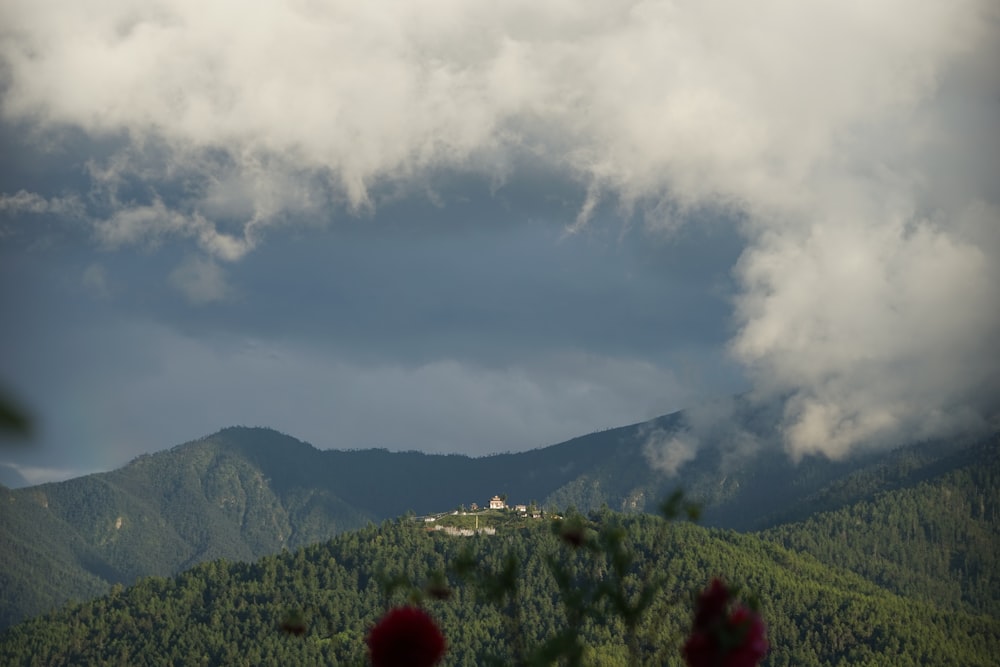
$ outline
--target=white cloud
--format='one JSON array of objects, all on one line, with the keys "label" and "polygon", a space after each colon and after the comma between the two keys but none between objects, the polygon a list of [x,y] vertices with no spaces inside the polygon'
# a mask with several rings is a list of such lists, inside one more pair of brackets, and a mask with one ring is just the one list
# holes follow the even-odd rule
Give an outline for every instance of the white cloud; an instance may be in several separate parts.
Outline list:
[{"label": "white cloud", "polygon": [[82,203],[75,197],[58,197],[46,198],[37,193],[20,190],[13,194],[0,193],[0,214],[13,215],[25,213],[34,214],[50,214],[66,216],[76,216],[82,214]]},{"label": "white cloud", "polygon": [[661,429],[655,429],[647,436],[641,449],[653,467],[671,476],[675,476],[681,466],[695,458],[700,444],[695,436],[687,432],[672,435]]},{"label": "white cloud", "polygon": [[[781,234],[772,234],[745,253],[738,271],[749,289],[739,305],[744,327],[733,342],[734,355],[750,369],[751,379],[760,393],[791,396],[786,409],[786,443],[795,456],[819,452],[841,457],[859,444],[892,445],[901,437],[922,438],[988,428],[983,419],[997,416],[998,366],[993,349],[999,329],[994,290],[1000,279],[991,250],[996,249],[996,231],[983,248],[925,220],[911,220],[888,212],[881,219],[837,219]],[[978,204],[961,213],[995,226],[997,212]]]},{"label": "white cloud", "polygon": [[699,449],[705,446],[711,446],[721,453],[721,470],[727,473],[731,467],[739,466],[748,457],[755,455],[761,448],[774,443],[772,418],[766,412],[769,406],[759,406],[744,398],[720,397],[695,402],[686,408],[679,424],[673,429],[654,428],[645,437],[642,451],[652,466],[672,476],[677,474],[682,466],[696,457]]},{"label": "white cloud", "polygon": [[[742,286],[732,351],[752,374],[761,395],[789,397],[783,432],[790,452],[840,455],[863,443],[891,444],[904,437],[942,435],[996,418],[998,361],[988,348],[1000,330],[992,297],[998,242],[996,147],[998,11],[989,0],[913,4],[904,0],[734,3],[699,0],[625,3],[432,0],[380,3],[255,2],[171,0],[143,4],[106,0],[98,6],[57,0],[11,0],[0,9],[0,54],[5,70],[4,118],[44,126],[73,125],[95,136],[127,136],[128,147],[93,170],[97,191],[112,211],[96,227],[107,243],[128,243],[177,235],[195,238],[206,252],[234,261],[253,248],[259,228],[293,217],[375,206],[379,184],[419,182],[438,170],[471,170],[500,178],[518,161],[531,159],[571,175],[587,188],[580,223],[603,197],[644,212],[650,226],[682,224],[692,210],[716,206],[744,219],[749,246],[737,270]],[[114,183],[128,175],[144,194],[138,199],[121,197]],[[165,185],[182,194],[161,197]]]},{"label": "white cloud", "polygon": [[218,231],[215,226],[199,213],[185,214],[166,207],[161,199],[157,198],[149,205],[137,205],[120,208],[110,218],[96,222],[96,228],[101,239],[114,248],[124,243],[134,243],[147,238],[173,233],[196,238],[202,247],[222,259],[233,260],[241,258],[253,246],[253,241],[246,236],[238,238]]},{"label": "white cloud", "polygon": [[3,108],[8,117],[78,125],[93,133],[129,132],[136,150],[166,149],[161,171],[202,168],[207,154],[222,152],[240,173],[265,161],[276,174],[295,165],[327,173],[354,206],[368,205],[371,186],[383,178],[404,178],[424,168],[463,166],[520,149],[571,168],[617,195],[696,202],[708,197],[737,203],[794,203],[814,169],[837,155],[838,146],[856,128],[906,109],[930,91],[943,64],[977,39],[977,2],[958,2],[915,9],[903,2],[870,3],[863,8],[832,2],[796,6],[775,2],[743,8],[717,2],[550,3],[429,0],[422,2],[328,5],[270,0],[246,7],[244,3],[170,0],[145,5],[109,0],[99,10],[57,0],[8,3],[4,12],[7,35],[2,53],[11,73]]}]

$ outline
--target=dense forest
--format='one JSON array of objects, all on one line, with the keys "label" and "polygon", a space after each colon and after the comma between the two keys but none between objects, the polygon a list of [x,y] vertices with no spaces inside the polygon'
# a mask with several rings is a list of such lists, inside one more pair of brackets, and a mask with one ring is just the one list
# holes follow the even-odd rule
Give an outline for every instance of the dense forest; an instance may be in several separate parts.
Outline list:
[{"label": "dense forest", "polygon": [[[571,547],[552,533],[546,520],[527,520],[491,536],[452,537],[409,518],[340,535],[331,541],[249,563],[218,560],[203,564],[173,579],[150,578],[92,601],[76,604],[9,629],[0,641],[0,663],[31,665],[96,664],[256,665],[263,664],[358,664],[364,660],[364,637],[369,627],[391,605],[406,601],[406,587],[388,595],[385,581],[402,576],[418,586],[433,579],[433,572],[446,573],[451,594],[445,601],[426,598],[424,603],[440,624],[450,644],[445,664],[473,666],[506,656],[514,635],[536,645],[568,624],[560,590],[547,564],[551,559],[573,575],[572,590],[583,591],[612,574],[611,564],[598,555]],[[793,551],[762,537],[680,523],[668,524],[652,515],[624,515],[606,511],[589,515],[589,531],[622,528],[636,561],[624,583],[627,588],[652,572],[658,579],[658,593],[637,631],[644,660],[652,664],[680,664],[679,649],[690,616],[690,593],[718,575],[758,594],[772,647],[767,665],[991,665],[1000,648],[1000,620],[993,616],[897,595],[860,576]],[[516,563],[518,626],[512,629],[502,606],[491,605],[449,570],[449,564],[471,555],[478,568],[500,571],[511,559]],[[610,615],[605,622],[589,621],[577,629],[587,644],[586,665],[625,665],[625,634],[619,620]],[[290,613],[302,619],[303,634],[281,632],[280,626]]]},{"label": "dense forest", "polygon": [[884,491],[869,499],[832,512],[819,513],[801,522],[781,525],[763,532],[761,536],[794,550],[809,553],[825,564],[849,569],[897,594],[932,602],[939,606],[985,613],[1000,619],[1000,450],[995,443],[987,443],[963,452],[963,457],[975,462],[931,479],[923,480],[911,487]]}]

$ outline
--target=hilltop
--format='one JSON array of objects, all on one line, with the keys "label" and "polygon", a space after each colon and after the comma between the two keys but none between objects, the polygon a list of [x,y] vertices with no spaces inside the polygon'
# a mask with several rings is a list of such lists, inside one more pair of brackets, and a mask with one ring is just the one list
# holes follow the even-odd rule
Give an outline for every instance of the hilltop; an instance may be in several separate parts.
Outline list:
[{"label": "hilltop", "polygon": [[767,528],[847,506],[895,488],[905,488],[968,464],[979,451],[949,443],[922,443],[903,449],[837,462],[814,457],[793,465],[780,450],[765,450],[735,461],[726,443],[709,443],[673,477],[652,467],[644,449],[651,432],[668,433],[683,427],[681,412],[650,421],[582,436],[540,450],[475,458],[382,450],[326,451],[271,429],[234,427],[159,453],[142,456],[120,469],[61,482],[20,489],[0,489],[0,525],[5,539],[0,547],[0,627],[49,610],[71,598],[86,599],[149,575],[168,576],[213,559],[251,561],[265,555],[324,541],[339,534],[409,512],[422,515],[487,502],[495,493],[549,510],[572,507],[585,512],[605,506],[617,511],[642,512],[678,486],[705,504],[704,525],[743,530]]}]

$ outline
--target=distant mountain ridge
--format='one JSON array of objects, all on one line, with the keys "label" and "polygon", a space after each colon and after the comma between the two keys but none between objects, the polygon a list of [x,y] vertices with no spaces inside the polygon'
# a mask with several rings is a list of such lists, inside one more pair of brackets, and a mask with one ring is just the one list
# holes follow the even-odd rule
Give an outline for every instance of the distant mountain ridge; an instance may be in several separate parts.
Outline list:
[{"label": "distant mountain ridge", "polygon": [[210,559],[254,560],[260,556],[329,539],[339,533],[411,511],[421,514],[485,502],[494,494],[506,494],[511,501],[561,508],[572,505],[583,511],[606,505],[615,510],[644,511],[679,485],[705,503],[707,525],[744,529],[765,528],[794,517],[798,508],[830,511],[869,497],[887,485],[927,470],[947,469],[954,447],[926,444],[842,462],[810,458],[795,466],[779,451],[765,451],[724,468],[725,443],[708,444],[672,478],[651,466],[644,450],[650,432],[671,433],[683,428],[683,413],[674,413],[646,422],[595,433],[537,450],[477,458],[380,450],[326,451],[267,428],[231,427],[201,439],[138,458],[118,470],[24,489],[0,489],[0,627],[49,609],[70,598],[89,598],[116,583],[130,583],[145,575],[169,575]]},{"label": "distant mountain ridge", "polygon": [[0,486],[7,487],[21,487],[30,485],[28,481],[16,468],[9,464],[0,464]]}]

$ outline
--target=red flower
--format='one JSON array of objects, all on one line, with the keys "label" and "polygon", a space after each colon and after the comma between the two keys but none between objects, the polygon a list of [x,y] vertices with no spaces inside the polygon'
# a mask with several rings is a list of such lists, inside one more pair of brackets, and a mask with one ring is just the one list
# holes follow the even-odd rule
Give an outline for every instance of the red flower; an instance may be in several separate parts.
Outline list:
[{"label": "red flower", "polygon": [[702,592],[695,603],[694,628],[705,628],[712,624],[725,614],[727,606],[730,600],[731,594],[725,584],[716,577],[707,589]]},{"label": "red flower", "polygon": [[372,667],[431,667],[441,659],[446,649],[445,639],[432,618],[423,610],[413,607],[399,607],[391,610],[373,627],[367,638]]},{"label": "red flower", "polygon": [[689,667],[755,667],[766,655],[769,647],[763,622],[757,613],[740,604],[727,613],[727,608],[732,604],[732,595],[722,582],[716,579],[699,597],[695,604],[694,620],[691,634],[683,648],[684,657]]},{"label": "red flower", "polygon": [[730,651],[726,664],[732,667],[755,666],[766,656],[769,646],[766,637],[766,630],[763,622],[759,615],[743,606],[739,606],[733,611],[728,620],[729,627],[733,633],[740,637],[739,644]]}]

